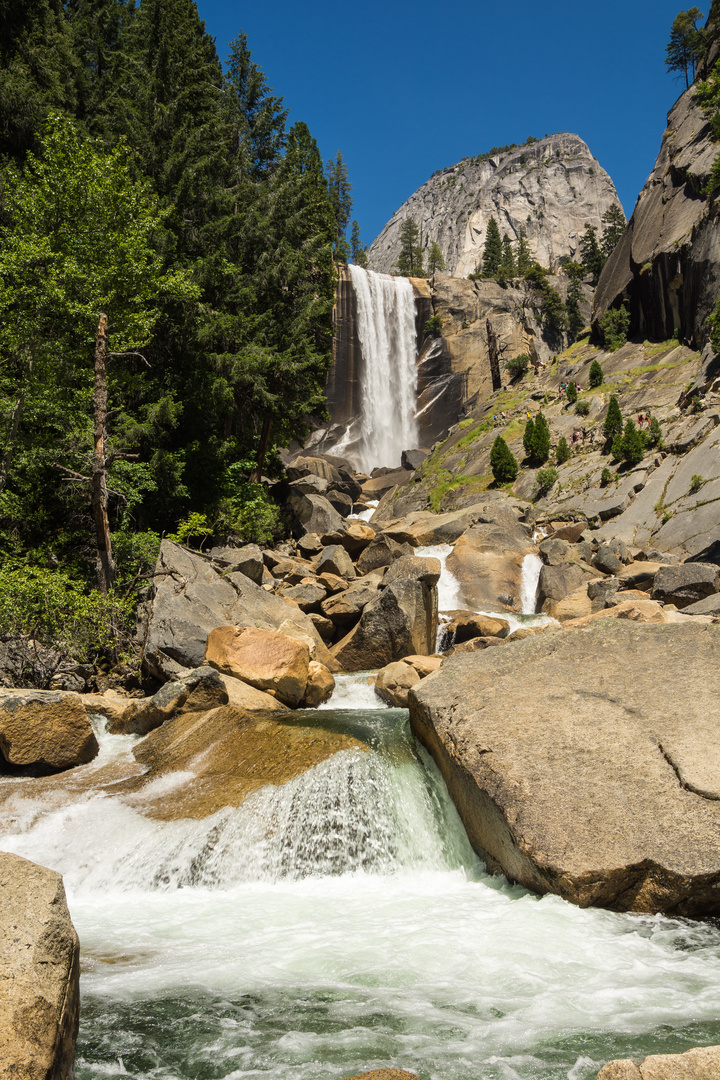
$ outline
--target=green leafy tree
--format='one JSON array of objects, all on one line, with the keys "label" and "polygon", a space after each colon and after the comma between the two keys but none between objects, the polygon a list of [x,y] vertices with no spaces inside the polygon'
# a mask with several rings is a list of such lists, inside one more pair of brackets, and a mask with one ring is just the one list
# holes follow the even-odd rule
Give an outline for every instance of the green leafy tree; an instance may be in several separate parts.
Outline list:
[{"label": "green leafy tree", "polygon": [[[52,430],[50,415],[41,420],[44,404],[51,403],[57,425],[64,430],[55,450],[63,473],[77,478],[91,470],[92,505],[96,526],[99,585],[105,593],[112,585],[114,570],[107,513],[108,501],[107,476],[115,454],[108,446],[107,410],[107,369],[111,360],[136,353],[147,344],[160,317],[163,298],[190,299],[198,294],[185,270],[166,271],[151,241],[166,215],[148,184],[136,179],[130,155],[122,144],[109,155],[81,136],[70,122],[52,113],[39,158],[30,155],[24,170],[10,178],[6,191],[6,209],[10,224],[2,229],[0,261],[0,346],[7,360],[5,389],[12,417],[0,458],[0,491],[12,477],[13,461],[19,443],[28,438],[37,445],[42,433],[32,428],[39,423]],[[94,395],[94,448],[91,452],[91,397]],[[95,338],[93,383],[92,350],[88,343]],[[108,343],[108,321],[111,328],[112,352]],[[112,381],[121,383],[122,373]]]},{"label": "green leafy tree", "polygon": [[350,183],[347,166],[339,150],[336,158],[328,160],[326,167],[326,173],[329,194],[335,220],[336,232],[333,248],[333,255],[335,263],[346,263],[349,258],[351,249],[346,237],[346,233],[350,220],[352,208],[352,187]]},{"label": "green leafy tree", "polygon": [[529,354],[521,354],[506,361],[504,366],[513,381],[520,379],[528,372],[531,362]]},{"label": "green leafy tree", "polygon": [[558,442],[556,449],[556,461],[559,466],[563,464],[570,458],[571,454],[569,445],[565,436],[562,436]]},{"label": "green leafy tree", "polygon": [[531,416],[529,417],[526,422],[523,438],[523,445],[525,452],[528,457],[532,457],[533,450],[534,430],[534,422]]},{"label": "green leafy tree", "polygon": [[662,444],[661,428],[657,417],[653,416],[651,419],[648,435],[649,439],[648,439],[650,447],[658,447]]},{"label": "green leafy tree", "polygon": [[538,497],[541,497],[549,492],[558,479],[558,472],[554,467],[550,467],[539,470],[536,478],[536,493]]},{"label": "green leafy tree", "polygon": [[586,222],[585,230],[580,239],[580,252],[583,266],[586,272],[592,275],[592,285],[597,285],[604,260],[597,234],[597,228]]},{"label": "green leafy tree", "polygon": [[612,352],[616,351],[627,342],[627,336],[630,324],[630,313],[624,305],[619,308],[608,309],[599,321],[600,330],[606,350]]},{"label": "green leafy tree", "polygon": [[433,275],[437,272],[442,272],[445,268],[445,264],[442,252],[437,242],[432,241],[428,255],[428,264],[427,269],[428,273]]},{"label": "green leafy tree", "polygon": [[491,449],[490,462],[494,479],[497,484],[511,483],[516,479],[518,471],[518,463],[502,436],[497,436]]},{"label": "green leafy tree", "polygon": [[418,277],[424,276],[422,247],[419,242],[419,229],[414,219],[408,218],[403,223],[400,230],[400,242],[401,246],[395,270],[399,276]]},{"label": "green leafy tree", "polygon": [[624,232],[626,224],[625,216],[620,206],[613,204],[603,215],[602,220],[605,226],[600,245],[603,262],[609,258]]},{"label": "green leafy tree", "polygon": [[488,224],[482,258],[482,277],[487,278],[495,277],[499,270],[502,263],[503,255],[502,239],[496,219],[491,215]]},{"label": "green leafy tree", "polygon": [[530,455],[534,463],[540,465],[544,464],[548,459],[550,455],[550,434],[549,427],[543,413],[539,412],[535,420]]},{"label": "green leafy tree", "polygon": [[589,372],[589,384],[591,388],[596,388],[602,385],[604,379],[604,375],[602,367],[597,359],[592,361]]},{"label": "green leafy tree", "polygon": [[606,416],[603,426],[603,433],[606,440],[611,442],[614,437],[622,432],[623,426],[623,419],[618,400],[616,395],[611,395]]},{"label": "green leafy tree", "polygon": [[704,40],[703,31],[696,26],[703,16],[702,12],[695,6],[678,14],[673,21],[669,41],[666,47],[666,71],[678,73],[677,78],[685,77],[686,89],[694,79],[698,62],[702,55]]}]

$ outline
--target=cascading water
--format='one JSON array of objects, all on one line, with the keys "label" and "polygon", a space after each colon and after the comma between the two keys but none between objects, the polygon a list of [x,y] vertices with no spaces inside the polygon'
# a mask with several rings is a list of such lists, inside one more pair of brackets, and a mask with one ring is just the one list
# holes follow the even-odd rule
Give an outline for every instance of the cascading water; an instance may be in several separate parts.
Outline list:
[{"label": "cascading water", "polygon": [[685,920],[632,916],[574,907],[553,896],[539,898],[486,873],[472,851],[435,766],[413,743],[405,711],[385,708],[373,696],[366,675],[342,677],[327,708],[299,715],[298,720],[348,732],[368,748],[342,751],[282,786],[260,788],[236,810],[227,808],[204,820],[154,821],[106,785],[102,794],[82,790],[78,777],[93,777],[129,757],[134,738],[101,736],[103,758],[54,781],[54,797],[32,798],[34,780],[0,780],[4,827],[0,846],[64,872],[70,907],[82,944],[82,1010],[76,1080],[131,1076],[136,1080],[330,1080],[389,1065],[448,1080],[590,1080],[610,1057],[634,1057],[720,1042],[717,1001],[720,930]]},{"label": "cascading water", "polygon": [[359,443],[354,456],[360,469],[369,473],[377,466],[400,467],[402,450],[416,447],[418,440],[416,413],[417,380],[416,357],[415,300],[411,283],[405,278],[382,275],[351,264],[350,270],[357,308],[357,329],[363,355],[362,391]]},{"label": "cascading water", "polygon": [[536,610],[536,603],[539,578],[543,563],[539,556],[529,552],[524,558],[521,570],[521,613],[526,614],[534,614]]}]

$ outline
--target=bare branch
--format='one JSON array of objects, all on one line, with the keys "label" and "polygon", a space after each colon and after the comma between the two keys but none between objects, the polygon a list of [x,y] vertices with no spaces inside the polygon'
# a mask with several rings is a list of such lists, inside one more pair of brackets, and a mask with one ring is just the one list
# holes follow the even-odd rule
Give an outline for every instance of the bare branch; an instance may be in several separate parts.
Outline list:
[{"label": "bare branch", "polygon": [[90,482],[91,478],[70,469],[56,462],[52,462],[51,466],[69,475],[68,478],[86,482]]},{"label": "bare branch", "polygon": [[141,359],[148,367],[152,367],[151,366],[145,357],[141,353],[134,351],[127,352],[121,352],[117,353],[113,352],[109,352],[107,355],[112,358],[117,358],[133,356]]}]

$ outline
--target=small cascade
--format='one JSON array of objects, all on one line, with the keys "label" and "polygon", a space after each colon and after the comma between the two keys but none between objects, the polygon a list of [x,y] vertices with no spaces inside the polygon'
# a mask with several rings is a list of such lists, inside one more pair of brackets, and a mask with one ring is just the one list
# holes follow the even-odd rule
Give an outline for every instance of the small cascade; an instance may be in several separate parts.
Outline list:
[{"label": "small cascade", "polygon": [[416,417],[417,376],[416,359],[415,297],[411,284],[406,278],[377,274],[352,264],[350,271],[357,304],[357,330],[362,349],[361,396],[360,426],[357,450],[352,454],[359,468],[368,473],[378,466],[400,467],[402,450],[418,446],[418,429]]},{"label": "small cascade", "polygon": [[536,614],[536,602],[539,578],[543,563],[538,555],[531,553],[524,557],[521,569],[521,613],[527,615]]}]

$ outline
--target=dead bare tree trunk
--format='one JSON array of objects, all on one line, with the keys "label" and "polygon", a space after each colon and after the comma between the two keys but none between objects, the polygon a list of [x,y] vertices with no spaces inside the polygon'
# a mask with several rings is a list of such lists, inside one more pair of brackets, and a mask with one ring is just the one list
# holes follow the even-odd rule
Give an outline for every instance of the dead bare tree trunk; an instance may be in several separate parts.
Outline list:
[{"label": "dead bare tree trunk", "polygon": [[486,319],[486,325],[487,339],[493,391],[501,389],[501,379],[499,361],[499,353],[497,339],[489,319]]},{"label": "dead bare tree trunk", "polygon": [[107,395],[108,323],[106,314],[101,314],[97,330],[94,359],[94,449],[91,482],[92,504],[96,534],[98,587],[101,592],[106,593],[112,588],[115,569],[112,552],[108,512],[107,466]]},{"label": "dead bare tree trunk", "polygon": [[270,439],[272,421],[269,415],[265,417],[261,434],[256,466],[249,479],[254,482],[259,483],[261,479]]}]

